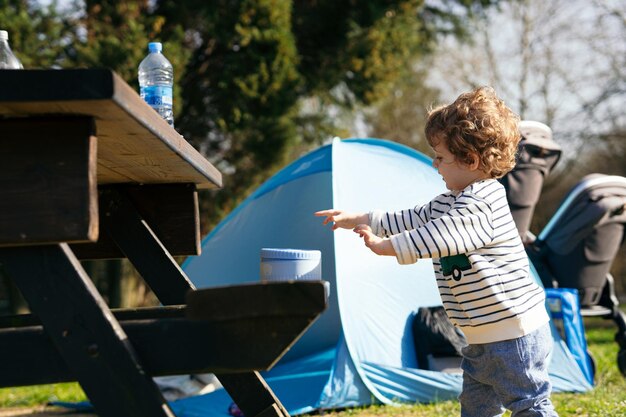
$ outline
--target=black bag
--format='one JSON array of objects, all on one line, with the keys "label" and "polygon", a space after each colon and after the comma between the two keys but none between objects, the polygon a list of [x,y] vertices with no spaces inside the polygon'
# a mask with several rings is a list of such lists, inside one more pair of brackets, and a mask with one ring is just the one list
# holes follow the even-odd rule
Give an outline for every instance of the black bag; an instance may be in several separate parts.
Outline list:
[{"label": "black bag", "polygon": [[453,325],[448,318],[443,307],[439,306],[437,307],[421,307],[413,317],[412,328],[417,358],[418,368],[423,369],[429,369],[428,364],[428,356],[433,355],[434,357],[449,356],[461,356],[461,348],[467,345],[466,339],[462,332]]}]

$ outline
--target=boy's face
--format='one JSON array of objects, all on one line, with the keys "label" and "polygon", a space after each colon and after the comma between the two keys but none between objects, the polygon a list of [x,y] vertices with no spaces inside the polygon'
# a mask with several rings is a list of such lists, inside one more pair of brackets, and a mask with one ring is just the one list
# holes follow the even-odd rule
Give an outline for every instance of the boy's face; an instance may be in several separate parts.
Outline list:
[{"label": "boy's face", "polygon": [[447,188],[452,191],[458,191],[462,190],[475,181],[483,177],[482,172],[477,169],[477,167],[458,161],[454,155],[449,150],[444,140],[440,140],[433,147],[435,154],[433,161],[433,166],[437,169],[439,174],[442,176]]}]

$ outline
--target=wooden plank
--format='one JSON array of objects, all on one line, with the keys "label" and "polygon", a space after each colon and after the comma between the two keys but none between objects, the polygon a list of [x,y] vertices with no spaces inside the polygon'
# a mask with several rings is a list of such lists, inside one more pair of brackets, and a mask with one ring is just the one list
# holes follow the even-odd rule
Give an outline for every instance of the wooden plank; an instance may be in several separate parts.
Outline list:
[{"label": "wooden plank", "polygon": [[29,116],[45,114],[66,115],[88,115],[95,118],[99,140],[98,184],[129,183],[194,183],[200,188],[222,187],[222,178],[220,172],[157,114],[120,76],[108,69],[69,69],[65,70],[42,70],[0,71],[0,115],[11,116]]},{"label": "wooden plank", "polygon": [[[270,369],[314,320],[300,316],[289,318],[271,317],[239,320],[232,322],[207,322],[185,319],[154,319],[142,321],[120,321],[123,330],[141,363],[141,371],[153,376],[214,372],[219,375]],[[0,352],[2,359],[0,378],[0,387],[22,386],[74,381],[80,377],[76,370],[68,367],[65,360],[42,327],[0,329]],[[93,348],[94,355],[106,355],[101,348],[96,350],[97,344],[90,344]]]},{"label": "wooden plank", "polygon": [[0,196],[0,246],[68,242],[83,242],[96,241],[98,236],[98,221],[96,175],[97,141],[94,135],[94,123],[92,117],[58,117],[60,118],[5,119],[0,121]]},{"label": "wooden plank", "polygon": [[[171,256],[194,255],[199,255],[201,250],[199,211],[197,190],[194,184],[165,184],[163,185],[116,186],[116,190],[128,199],[136,210],[140,218],[146,223],[167,250]],[[110,193],[111,186],[106,186],[99,189],[100,219],[101,231],[98,241],[94,243],[71,245],[72,250],[79,259],[104,259],[121,258],[126,256],[115,243],[104,227],[104,222],[111,211],[103,202],[102,193]]]},{"label": "wooden plank", "polygon": [[[172,413],[157,387],[144,369],[128,339],[92,283],[66,244],[16,248],[5,248],[0,250],[0,262],[19,288],[33,312],[41,318],[46,334],[53,343],[47,343],[58,352],[70,371],[76,378],[101,417],[142,417],[146,416],[173,417]],[[11,372],[1,372],[8,378],[16,374],[24,374],[27,370],[31,376],[37,372],[29,367],[18,369],[13,368],[11,356],[2,358],[7,367],[11,367]],[[13,345],[14,338],[7,340],[7,345]],[[36,360],[31,355],[28,360]]]},{"label": "wooden plank", "polygon": [[[325,294],[314,286],[299,286],[299,291],[286,290],[290,283],[280,283],[276,287],[258,283],[256,290],[242,285],[243,292],[267,295],[268,287],[277,299],[296,298],[295,303],[286,303],[283,309],[269,308],[261,303],[251,305],[239,299],[220,299],[221,311],[233,311],[201,320],[180,317],[180,307],[168,308],[164,314],[158,309],[143,311],[118,311],[115,317],[126,318],[120,322],[123,332],[128,338],[146,373],[154,376],[190,373],[216,372],[237,396],[241,395],[238,405],[243,409],[252,400],[274,399],[273,395],[262,379],[255,376],[257,371],[271,368],[319,316],[325,307]],[[75,374],[68,366],[40,325],[0,330],[0,358],[11,358],[3,363],[0,378],[0,387],[61,382],[75,380]],[[255,415],[271,405],[258,403],[248,415]],[[224,293],[218,288],[216,296]],[[249,389],[241,389],[242,385],[249,386]],[[304,305],[304,311],[297,306]]]},{"label": "wooden plank", "polygon": [[243,307],[247,315],[270,316],[303,315],[324,311],[327,305],[327,294],[325,281],[289,281],[285,282],[275,282],[251,283],[194,290],[187,293],[187,313],[188,317],[200,320],[206,320],[212,317],[219,317],[224,320],[240,318],[241,310],[233,308],[228,308],[229,303],[234,302]]},{"label": "wooden plank", "polygon": [[[186,299],[191,304],[183,304],[154,307],[112,309],[111,312],[118,321],[136,321],[162,319],[179,319],[187,317],[191,320],[210,322],[227,322],[235,320],[248,320],[254,317],[273,317],[310,316],[322,313],[327,308],[328,296],[325,289],[326,283],[322,281],[293,281],[289,282],[277,282],[249,283],[201,289],[188,293]],[[0,317],[0,328],[41,326],[40,320],[33,314],[16,315]]]},{"label": "wooden plank", "polygon": [[[186,305],[171,305],[173,306],[157,307],[127,308],[121,309],[110,309],[117,321],[132,321],[149,320],[170,318],[184,318],[186,313]],[[16,315],[0,316],[0,329],[6,329],[28,327],[34,327],[41,326],[41,322],[37,316],[33,314],[20,314]]]}]

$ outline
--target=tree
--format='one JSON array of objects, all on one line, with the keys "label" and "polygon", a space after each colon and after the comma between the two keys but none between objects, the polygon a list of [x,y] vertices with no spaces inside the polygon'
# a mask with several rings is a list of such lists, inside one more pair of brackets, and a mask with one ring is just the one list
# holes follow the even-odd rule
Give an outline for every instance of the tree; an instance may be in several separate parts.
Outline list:
[{"label": "tree", "polygon": [[165,20],[162,16],[154,15],[151,11],[148,0],[125,1],[121,0],[108,0],[102,1],[86,0],[74,4],[75,17],[73,24],[74,30],[68,50],[69,60],[74,67],[105,67],[113,69],[127,82],[138,90],[138,65],[148,53],[147,44],[152,41],[162,41],[164,53],[174,68],[174,111],[176,116],[182,109],[182,98],[180,86],[180,74],[183,74],[189,55],[188,49],[182,47],[184,36],[182,29],[172,30],[167,33],[166,39],[162,39]]},{"label": "tree", "polygon": [[0,0],[0,28],[9,32],[10,44],[15,54],[26,68],[45,68],[66,66],[65,49],[67,47],[68,37],[72,30],[70,20],[57,12],[56,1],[44,8],[37,6],[26,0]]},{"label": "tree", "polygon": [[406,76],[400,78],[391,87],[388,94],[379,103],[364,110],[368,136],[390,139],[409,146],[426,154],[433,153],[424,136],[424,131],[427,114],[429,109],[438,103],[440,92],[435,88],[429,87],[425,81],[427,77],[427,65],[420,63],[415,65],[408,71]]},{"label": "tree", "polygon": [[[603,138],[612,137],[611,132],[624,131],[624,114],[622,107],[626,93],[624,71],[626,51],[626,34],[623,3],[579,0],[573,1],[557,0],[546,2],[533,0],[505,3],[488,13],[488,24],[478,23],[471,30],[477,35],[467,42],[460,42],[455,38],[448,38],[437,52],[430,82],[439,87],[450,100],[460,92],[484,84],[492,85],[504,99],[522,118],[541,121],[551,126],[556,140],[564,145],[565,154],[554,177],[560,185],[568,186],[588,170],[579,155],[588,154],[592,148],[605,148]],[[569,182],[561,178],[562,172],[575,177]],[[549,181],[545,186],[549,189],[555,182]]]}]

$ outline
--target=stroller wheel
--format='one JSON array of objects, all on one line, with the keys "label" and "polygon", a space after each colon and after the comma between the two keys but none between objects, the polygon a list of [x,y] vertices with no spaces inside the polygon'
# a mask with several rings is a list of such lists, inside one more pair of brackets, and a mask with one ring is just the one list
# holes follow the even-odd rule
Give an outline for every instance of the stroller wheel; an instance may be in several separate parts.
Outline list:
[{"label": "stroller wheel", "polygon": [[623,376],[626,377],[626,349],[622,349],[618,352],[617,359],[618,367]]}]

